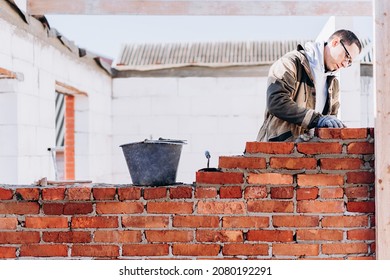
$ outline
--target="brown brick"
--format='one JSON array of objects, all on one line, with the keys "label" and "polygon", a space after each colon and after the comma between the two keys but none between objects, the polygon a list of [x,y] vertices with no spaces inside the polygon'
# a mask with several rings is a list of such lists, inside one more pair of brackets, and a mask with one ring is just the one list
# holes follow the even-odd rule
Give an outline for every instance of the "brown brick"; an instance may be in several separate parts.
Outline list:
[{"label": "brown brick", "polygon": [[368,245],[363,243],[334,243],[330,244],[323,244],[322,246],[322,250],[323,254],[360,254],[367,253],[368,251]]},{"label": "brown brick", "polygon": [[220,197],[221,199],[228,198],[241,198],[242,196],[242,190],[240,186],[233,186],[229,187],[225,186],[222,186],[220,189]]},{"label": "brown brick", "polygon": [[42,191],[42,199],[45,200],[64,200],[65,196],[65,190],[67,190],[63,187],[57,188],[53,188],[49,187],[51,188],[43,188]]},{"label": "brown brick", "polygon": [[319,189],[316,187],[312,187],[310,188],[301,188],[297,189],[297,200],[312,200],[317,199],[319,193]]},{"label": "brown brick", "polygon": [[169,254],[169,245],[167,244],[133,244],[131,245],[123,245],[122,248],[122,255],[125,256],[165,256]]},{"label": "brown brick", "polygon": [[141,188],[137,187],[118,187],[118,194],[119,200],[123,201],[124,200],[139,200],[141,196]]},{"label": "brown brick", "polygon": [[229,172],[196,172],[196,181],[197,183],[210,184],[239,184],[244,182],[244,178],[243,173]]},{"label": "brown brick", "polygon": [[104,187],[100,188],[93,188],[92,191],[93,196],[95,200],[114,200],[115,198],[116,192],[116,188],[114,187]]},{"label": "brown brick", "polygon": [[117,228],[118,226],[118,217],[91,217],[81,216],[79,217],[72,217],[71,222],[71,227],[74,228]]},{"label": "brown brick", "polygon": [[266,162],[265,158],[253,157],[234,156],[228,157],[221,156],[220,158],[219,156],[219,167],[221,168],[234,169],[261,169],[266,168]]},{"label": "brown brick", "polygon": [[170,188],[170,198],[173,199],[181,199],[192,198],[192,187],[185,187],[181,186],[183,187],[178,187]]},{"label": "brown brick", "polygon": [[243,232],[238,230],[197,230],[196,233],[196,240],[199,242],[230,242],[243,242],[244,240],[243,236]]},{"label": "brown brick", "polygon": [[4,189],[0,187],[0,200],[11,200],[13,197],[13,191],[10,189]]},{"label": "brown brick", "polygon": [[97,202],[96,205],[96,213],[99,214],[127,214],[142,213],[144,210],[144,206],[142,202]]},{"label": "brown brick", "polygon": [[137,243],[142,241],[142,236],[141,231],[129,230],[97,230],[94,234],[94,241],[96,242],[113,243]]},{"label": "brown brick", "polygon": [[370,184],[375,182],[375,174],[372,172],[348,172],[347,175],[347,183],[354,184]]},{"label": "brown brick", "polygon": [[215,256],[219,255],[220,245],[214,244],[173,244],[172,249],[172,251],[173,255],[186,256]]},{"label": "brown brick", "polygon": [[294,210],[294,206],[292,201],[283,201],[271,200],[268,200],[264,201],[248,201],[248,212],[265,212],[269,213],[276,212],[282,212],[286,213],[293,212]]},{"label": "brown brick", "polygon": [[314,158],[287,158],[284,157],[280,158],[271,158],[270,161],[270,168],[279,169],[299,170],[302,169],[316,169],[317,167],[317,160]]},{"label": "brown brick", "polygon": [[277,215],[279,216],[273,216],[273,220],[272,218],[274,228],[275,227],[298,227],[296,228],[303,227],[317,227],[319,224],[319,217],[317,216],[295,216],[297,215],[291,216],[281,216]]},{"label": "brown brick", "polygon": [[39,232],[30,232],[26,231],[20,232],[14,232],[8,231],[6,232],[0,232],[0,244],[23,244],[34,243],[38,243],[40,239],[40,235]]},{"label": "brown brick", "polygon": [[167,228],[169,223],[169,217],[165,216],[126,216],[122,217],[122,227],[139,228]]},{"label": "brown brick", "polygon": [[214,187],[197,187],[195,190],[195,197],[198,198],[215,198],[217,195],[217,189]]},{"label": "brown brick", "polygon": [[194,236],[194,235],[193,231],[170,230],[147,230],[145,231],[146,239],[149,242],[189,242],[193,240]]},{"label": "brown brick", "polygon": [[363,139],[367,138],[367,129],[365,128],[345,128],[341,130],[341,138],[344,139]]},{"label": "brown brick", "polygon": [[321,129],[316,129],[316,136],[317,134],[319,138],[324,139],[341,139],[341,129],[339,128],[319,128]]},{"label": "brown brick", "polygon": [[63,214],[66,215],[84,214],[88,214],[93,212],[93,210],[92,203],[88,203],[90,202],[86,203],[65,203],[64,205]]},{"label": "brown brick", "polygon": [[324,217],[322,220],[322,227],[345,228],[354,227],[364,227],[368,226],[368,216],[331,216],[329,217]]},{"label": "brown brick", "polygon": [[292,242],[293,240],[293,231],[287,230],[249,230],[247,234],[247,240],[250,241],[255,241],[274,242]]},{"label": "brown brick", "polygon": [[370,213],[374,213],[375,211],[375,202],[373,201],[355,201],[357,202],[352,201],[347,203],[347,210],[350,212]]},{"label": "brown brick", "polygon": [[243,255],[254,256],[259,255],[264,256],[268,255],[269,247],[267,244],[224,244],[222,251],[222,252],[224,256]]},{"label": "brown brick", "polygon": [[39,200],[39,189],[37,188],[18,188],[17,190],[16,188],[15,195],[17,196],[18,200]]},{"label": "brown brick", "polygon": [[297,151],[306,155],[311,154],[340,154],[342,151],[342,145],[339,143],[298,143],[297,146]]},{"label": "brown brick", "polygon": [[335,188],[322,188],[319,190],[319,194],[320,198],[326,199],[330,199],[343,198],[344,194],[344,192],[343,188],[337,187],[333,187]]},{"label": "brown brick", "polygon": [[349,230],[347,233],[347,239],[350,240],[376,240],[375,231],[375,229],[357,229],[353,230]]},{"label": "brown brick", "polygon": [[357,187],[349,187],[345,188],[345,193],[346,195],[349,199],[354,198],[368,198],[369,196],[368,187],[366,186],[359,186]]},{"label": "brown brick", "polygon": [[246,145],[245,153],[250,153],[248,154],[255,153],[277,154],[289,154],[293,152],[294,147],[294,143],[288,142],[247,142]]},{"label": "brown brick", "polygon": [[119,256],[119,247],[114,245],[73,245],[72,247],[71,256],[90,257],[108,257],[110,258]]},{"label": "brown brick", "polygon": [[300,186],[343,186],[344,183],[344,179],[342,175],[328,174],[300,174],[298,175],[297,184]]},{"label": "brown brick", "polygon": [[229,216],[224,216],[222,219],[222,226],[225,228],[265,228],[269,226],[269,217],[265,217],[247,216],[243,217]]},{"label": "brown brick", "polygon": [[188,214],[193,213],[193,202],[174,202],[170,201],[164,202],[166,201],[162,202],[148,202],[146,208],[148,213],[171,214]]},{"label": "brown brick", "polygon": [[68,188],[68,192],[67,192],[69,201],[70,200],[90,200],[91,198],[91,192],[92,188],[90,187],[84,186],[82,187],[72,187]]},{"label": "brown brick", "polygon": [[344,201],[340,200],[341,201],[324,201],[310,200],[306,200],[304,201],[299,201],[297,204],[297,212],[302,213],[341,213],[345,211],[344,206]]},{"label": "brown brick", "polygon": [[272,187],[271,190],[271,198],[274,199],[288,199],[293,198],[294,194],[294,187],[290,186],[288,187]]},{"label": "brown brick", "polygon": [[248,176],[248,183],[251,184],[264,184],[262,185],[269,184],[277,185],[282,184],[292,184],[293,182],[293,176],[288,174],[272,173],[264,173],[260,174],[250,173]]},{"label": "brown brick", "polygon": [[209,201],[199,201],[197,207],[197,213],[202,214],[245,214],[246,212],[244,203],[240,201],[241,202],[235,202],[229,201],[231,202]]},{"label": "brown brick", "polygon": [[143,198],[147,200],[155,199],[166,198],[167,194],[167,188],[165,187],[156,187],[152,188],[145,188],[144,191]]},{"label": "brown brick", "polygon": [[0,229],[16,229],[17,227],[18,222],[17,218],[9,217],[0,217]]},{"label": "brown brick", "polygon": [[361,159],[355,158],[322,158],[321,160],[320,158],[320,163],[321,169],[326,170],[360,170],[363,163]]},{"label": "brown brick", "polygon": [[347,153],[350,154],[360,154],[358,155],[367,154],[374,154],[374,143],[362,142],[356,142],[348,144],[347,149]]},{"label": "brown brick", "polygon": [[313,240],[321,240],[332,241],[343,240],[343,231],[341,230],[335,230],[315,229],[304,229],[300,230],[297,230],[297,240],[299,241],[304,240],[302,241]]},{"label": "brown brick", "polygon": [[42,239],[44,242],[61,243],[87,243],[91,242],[91,234],[90,232],[78,231],[70,231],[62,232],[55,231],[51,232],[43,232]]},{"label": "brown brick", "polygon": [[45,215],[62,215],[64,212],[64,204],[60,203],[44,203],[42,206],[43,211]]},{"label": "brown brick", "polygon": [[266,198],[268,194],[267,191],[267,187],[263,186],[249,186],[251,187],[246,187],[244,191],[244,198],[247,199],[251,199]]},{"label": "brown brick", "polygon": [[0,214],[14,214],[18,215],[29,214],[38,214],[39,212],[39,204],[36,202],[0,202]]},{"label": "brown brick", "polygon": [[173,217],[173,227],[179,227],[198,228],[215,228],[219,227],[219,217],[217,216],[177,216],[177,215]]},{"label": "brown brick", "polygon": [[319,254],[319,245],[317,244],[273,244],[272,247],[272,255],[291,256],[318,256]]},{"label": "brown brick", "polygon": [[18,248],[12,247],[0,247],[0,259],[11,259],[16,258],[16,249]]},{"label": "brown brick", "polygon": [[28,245],[22,245],[20,249],[20,256],[23,257],[31,256],[32,257],[64,257],[68,256],[68,249],[66,245],[61,245],[57,244],[53,245],[45,244],[30,244]]},{"label": "brown brick", "polygon": [[49,228],[68,228],[68,219],[65,217],[26,217],[25,220],[25,227],[28,228],[40,228],[44,229]]}]

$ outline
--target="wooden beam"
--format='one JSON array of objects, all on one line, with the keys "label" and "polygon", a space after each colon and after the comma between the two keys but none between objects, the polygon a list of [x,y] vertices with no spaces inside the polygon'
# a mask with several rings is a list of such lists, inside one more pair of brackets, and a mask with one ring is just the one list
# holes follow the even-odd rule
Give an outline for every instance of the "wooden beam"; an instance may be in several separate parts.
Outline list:
[{"label": "wooden beam", "polygon": [[374,36],[375,40],[374,49],[375,62],[374,67],[374,85],[376,96],[375,144],[375,169],[376,175],[375,190],[376,212],[376,253],[377,259],[384,260],[390,260],[390,147],[389,143],[390,135],[390,73],[390,47],[388,43],[390,40],[390,1],[386,0],[375,0],[374,5]]},{"label": "wooden beam", "polygon": [[27,12],[31,15],[64,14],[87,14],[96,15],[100,14],[123,15],[219,15],[242,16],[372,16],[372,0],[348,1],[280,1],[258,0],[27,0]]}]

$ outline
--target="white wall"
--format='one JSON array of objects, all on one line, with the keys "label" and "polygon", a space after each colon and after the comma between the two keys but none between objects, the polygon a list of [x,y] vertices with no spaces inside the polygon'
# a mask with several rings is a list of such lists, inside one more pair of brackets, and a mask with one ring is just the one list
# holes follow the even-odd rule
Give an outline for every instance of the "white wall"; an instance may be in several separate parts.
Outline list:
[{"label": "white wall", "polygon": [[254,141],[263,118],[265,102],[266,78],[176,78],[117,78],[113,80],[113,101],[112,105],[113,119],[113,183],[129,183],[131,180],[123,154],[119,145],[127,143],[142,141],[151,138],[156,139],[160,137],[174,139],[187,140],[188,144],[183,147],[177,178],[177,182],[192,183],[195,179],[195,172],[199,169],[206,167],[207,161],[204,154],[207,149],[211,155],[210,167],[217,167],[219,156],[243,154],[246,142]]}]

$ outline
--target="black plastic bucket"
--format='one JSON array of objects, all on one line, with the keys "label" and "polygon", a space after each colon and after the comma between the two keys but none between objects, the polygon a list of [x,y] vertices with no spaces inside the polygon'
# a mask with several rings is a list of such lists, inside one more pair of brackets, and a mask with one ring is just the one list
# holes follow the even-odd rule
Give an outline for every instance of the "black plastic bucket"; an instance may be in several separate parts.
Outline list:
[{"label": "black plastic bucket", "polygon": [[177,170],[181,154],[182,146],[186,142],[182,140],[177,140],[161,139],[157,140],[145,140],[142,142],[124,144],[120,146],[124,154],[132,181],[134,185],[154,186],[158,186],[174,184],[176,181]]}]

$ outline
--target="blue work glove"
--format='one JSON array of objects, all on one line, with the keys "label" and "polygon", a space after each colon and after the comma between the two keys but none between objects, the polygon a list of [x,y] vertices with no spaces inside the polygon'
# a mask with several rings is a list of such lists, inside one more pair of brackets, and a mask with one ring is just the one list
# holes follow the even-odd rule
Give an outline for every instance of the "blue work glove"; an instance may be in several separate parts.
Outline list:
[{"label": "blue work glove", "polygon": [[321,127],[336,128],[342,128],[346,127],[341,121],[334,116],[330,115],[325,115],[327,116],[321,116],[318,122],[317,127]]}]

